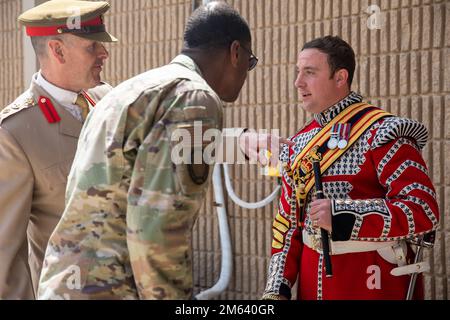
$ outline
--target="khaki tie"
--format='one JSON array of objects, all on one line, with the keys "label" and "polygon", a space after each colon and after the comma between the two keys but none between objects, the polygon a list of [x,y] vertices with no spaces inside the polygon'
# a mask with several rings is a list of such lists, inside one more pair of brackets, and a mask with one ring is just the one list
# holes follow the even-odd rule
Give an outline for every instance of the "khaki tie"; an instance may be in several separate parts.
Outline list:
[{"label": "khaki tie", "polygon": [[89,107],[89,105],[85,97],[80,93],[77,98],[75,104],[79,106],[81,110],[81,113],[83,122],[85,121],[87,117],[90,110]]}]

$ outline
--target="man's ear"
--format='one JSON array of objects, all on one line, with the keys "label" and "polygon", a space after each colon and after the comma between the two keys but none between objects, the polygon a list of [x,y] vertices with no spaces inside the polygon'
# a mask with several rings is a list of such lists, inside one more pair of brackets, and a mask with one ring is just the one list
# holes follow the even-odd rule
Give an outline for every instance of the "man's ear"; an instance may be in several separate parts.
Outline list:
[{"label": "man's ear", "polygon": [[239,62],[239,54],[240,42],[236,40],[232,42],[232,43],[230,46],[230,58],[231,64],[233,67],[237,67]]},{"label": "man's ear", "polygon": [[62,64],[66,62],[64,54],[64,50],[62,41],[57,39],[51,39],[53,40],[49,40],[47,46],[49,51],[49,55],[54,58]]},{"label": "man's ear", "polygon": [[347,70],[345,69],[341,69],[337,71],[336,71],[335,75],[334,79],[335,78],[337,85],[338,88],[340,88],[343,86],[347,85],[349,74]]}]

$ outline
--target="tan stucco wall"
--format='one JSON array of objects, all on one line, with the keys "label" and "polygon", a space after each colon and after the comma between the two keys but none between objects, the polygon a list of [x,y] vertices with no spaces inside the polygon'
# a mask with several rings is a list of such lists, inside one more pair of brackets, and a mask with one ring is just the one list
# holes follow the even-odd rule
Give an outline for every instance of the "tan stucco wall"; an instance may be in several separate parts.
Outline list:
[{"label": "tan stucco wall", "polygon": [[23,63],[22,40],[22,34],[16,22],[17,16],[21,13],[22,7],[21,1],[13,0],[0,0],[0,110],[14,100],[24,89],[23,78]]}]

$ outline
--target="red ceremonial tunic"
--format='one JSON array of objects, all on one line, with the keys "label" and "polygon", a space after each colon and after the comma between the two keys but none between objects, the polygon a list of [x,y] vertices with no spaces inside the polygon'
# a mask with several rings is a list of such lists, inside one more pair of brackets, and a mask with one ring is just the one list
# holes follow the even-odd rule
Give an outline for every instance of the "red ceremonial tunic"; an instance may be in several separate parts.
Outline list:
[{"label": "red ceremonial tunic", "polygon": [[[437,228],[439,215],[435,191],[420,151],[427,141],[427,131],[423,125],[413,120],[391,116],[374,122],[343,155],[334,162],[322,176],[325,198],[332,200],[332,232],[330,236],[332,251],[331,257],[333,277],[326,278],[322,253],[314,244],[314,238],[320,243],[320,232],[313,227],[308,215],[314,188],[309,193],[303,206],[297,201],[295,180],[283,169],[282,188],[278,212],[273,225],[272,252],[265,295],[275,294],[291,298],[291,289],[298,278],[298,300],[331,299],[406,299],[410,275],[393,276],[390,272],[400,265],[411,264],[415,254],[405,240],[413,238]],[[290,166],[307,143],[330,121],[349,106],[361,101],[361,96],[351,93],[348,97],[321,114],[315,115],[313,120],[292,138],[296,145],[284,150],[280,158]],[[414,298],[423,298],[423,279],[419,275]]]}]

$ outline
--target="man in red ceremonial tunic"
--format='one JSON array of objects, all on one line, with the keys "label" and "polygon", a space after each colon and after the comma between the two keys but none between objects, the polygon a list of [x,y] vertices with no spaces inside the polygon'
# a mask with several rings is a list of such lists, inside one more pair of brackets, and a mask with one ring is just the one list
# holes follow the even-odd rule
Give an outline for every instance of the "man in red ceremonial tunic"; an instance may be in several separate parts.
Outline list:
[{"label": "man in red ceremonial tunic", "polygon": [[[313,120],[292,138],[296,146],[285,148],[280,157],[283,163],[282,180],[283,184],[278,213],[273,224],[272,255],[263,299],[290,299],[292,286],[298,281],[298,300],[359,299],[406,299],[411,274],[421,270],[413,263],[414,253],[408,240],[417,238],[436,229],[439,221],[439,214],[435,191],[420,151],[427,143],[427,130],[423,125],[415,121],[391,115],[375,107],[362,102],[362,97],[350,90],[355,67],[355,57],[352,48],[340,38],[328,36],[311,41],[304,46],[298,60],[298,76],[295,84],[298,89],[304,110],[313,114]],[[316,200],[313,180],[312,167],[313,149],[320,154],[324,199]],[[330,242],[332,277],[327,277],[321,243],[320,228],[327,230]],[[419,275],[414,297],[423,298],[423,280]]]}]

